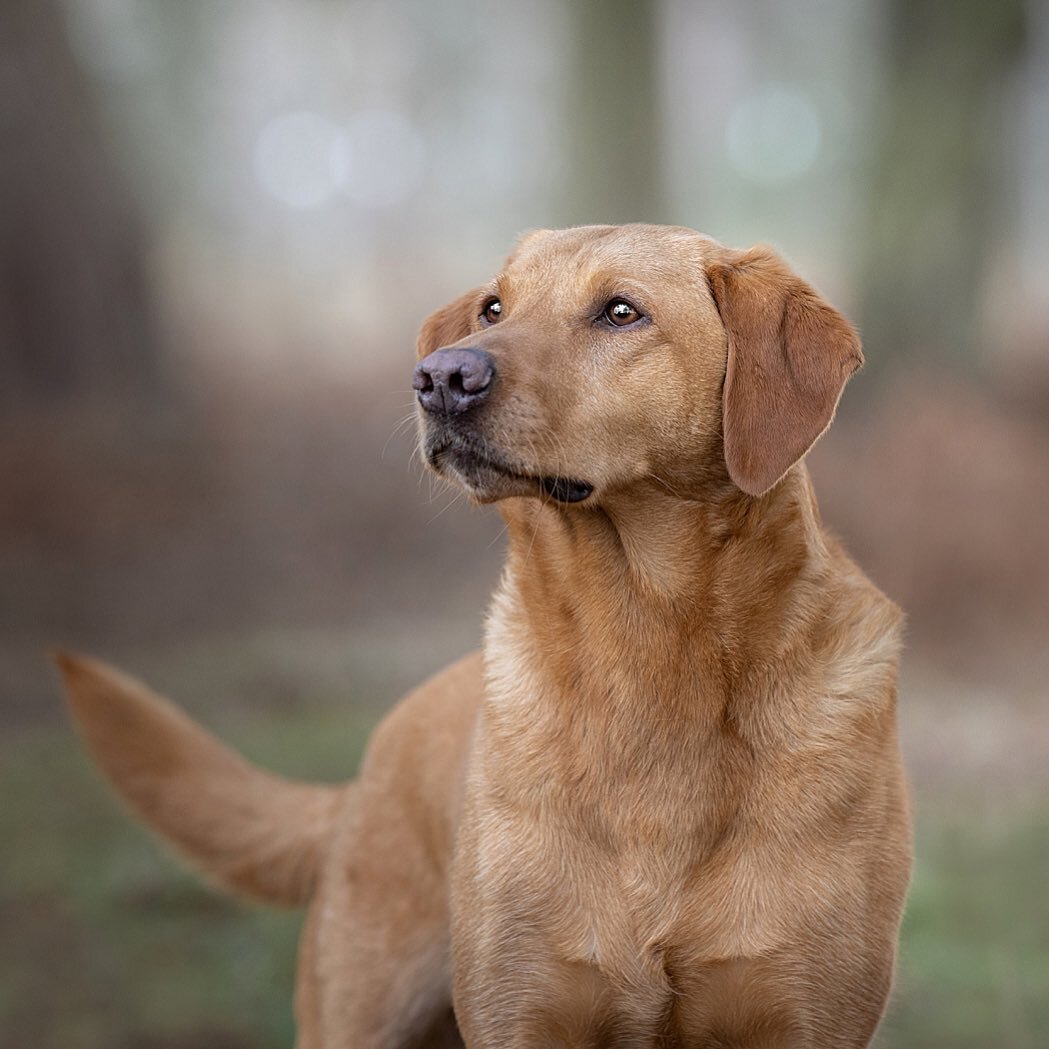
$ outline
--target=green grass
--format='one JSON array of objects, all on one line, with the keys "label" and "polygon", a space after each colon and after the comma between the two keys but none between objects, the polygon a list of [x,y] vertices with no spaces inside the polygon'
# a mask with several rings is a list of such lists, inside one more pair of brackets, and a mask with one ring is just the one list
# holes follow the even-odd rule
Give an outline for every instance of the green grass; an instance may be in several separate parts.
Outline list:
[{"label": "green grass", "polygon": [[998,801],[959,796],[941,797],[923,807],[918,822],[915,872],[903,929],[897,996],[881,1036],[881,1046],[932,1049],[1046,1049],[1049,1039],[1049,799],[1037,797],[1007,809]]},{"label": "green grass", "polygon": [[[168,857],[120,809],[84,758],[70,731],[51,729],[12,734],[0,741],[0,1044],[5,1049],[30,1045],[72,1049],[196,1049],[276,1049],[292,1042],[291,993],[300,915],[257,908],[212,894]],[[919,801],[918,858],[904,933],[895,1001],[877,1044],[884,1049],[1044,1049],[1049,1040],[1049,802],[1033,798],[1010,807],[948,794]],[[237,712],[218,727],[221,735],[256,760],[285,773],[339,779],[354,767],[375,714],[326,704],[300,711]]]}]

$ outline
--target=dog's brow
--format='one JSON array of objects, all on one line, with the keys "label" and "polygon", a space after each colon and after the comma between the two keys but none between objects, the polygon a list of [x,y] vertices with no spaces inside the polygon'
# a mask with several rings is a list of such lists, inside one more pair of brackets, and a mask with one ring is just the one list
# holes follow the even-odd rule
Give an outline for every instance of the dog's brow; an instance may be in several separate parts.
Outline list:
[{"label": "dog's brow", "polygon": [[637,306],[650,305],[658,302],[658,295],[652,286],[634,275],[601,273],[596,275],[590,286],[590,296],[596,306],[602,306],[611,299],[620,296],[627,298]]}]

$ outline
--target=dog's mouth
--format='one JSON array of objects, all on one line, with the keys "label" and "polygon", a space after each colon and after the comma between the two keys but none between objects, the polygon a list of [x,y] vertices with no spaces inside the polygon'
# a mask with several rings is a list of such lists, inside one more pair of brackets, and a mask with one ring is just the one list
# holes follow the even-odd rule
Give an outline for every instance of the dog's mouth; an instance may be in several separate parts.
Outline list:
[{"label": "dog's mouth", "polygon": [[509,462],[484,442],[473,439],[429,439],[424,442],[424,450],[427,462],[437,473],[455,479],[465,487],[471,496],[481,502],[492,502],[512,496],[545,496],[559,503],[568,504],[580,503],[590,497],[594,489],[592,484],[581,480],[554,475],[544,475],[532,473]]}]

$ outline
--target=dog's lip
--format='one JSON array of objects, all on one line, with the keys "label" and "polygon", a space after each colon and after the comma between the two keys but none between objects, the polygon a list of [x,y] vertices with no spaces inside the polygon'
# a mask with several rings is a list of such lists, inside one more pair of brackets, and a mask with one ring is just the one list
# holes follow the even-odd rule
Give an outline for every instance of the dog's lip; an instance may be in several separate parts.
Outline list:
[{"label": "dog's lip", "polygon": [[445,465],[475,494],[482,498],[496,499],[511,495],[527,495],[544,494],[558,503],[570,504],[584,501],[594,492],[594,486],[588,482],[558,475],[546,475],[534,473],[510,463],[486,444],[461,440],[443,440],[429,445],[426,449],[426,458],[431,467],[441,474]]},{"label": "dog's lip", "polygon": [[588,498],[593,492],[593,485],[586,482],[560,477],[540,477],[539,482],[544,491],[556,501],[564,503],[573,503],[580,502]]}]

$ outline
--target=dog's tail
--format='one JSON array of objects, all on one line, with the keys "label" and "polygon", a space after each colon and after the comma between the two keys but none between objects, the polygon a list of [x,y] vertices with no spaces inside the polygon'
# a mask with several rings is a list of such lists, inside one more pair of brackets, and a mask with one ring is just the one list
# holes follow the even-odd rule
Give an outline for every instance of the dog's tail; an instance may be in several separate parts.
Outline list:
[{"label": "dog's tail", "polygon": [[312,894],[337,805],[346,788],[297,783],[255,768],[142,683],[98,661],[60,653],[55,657],[64,679],[72,714],[96,762],[131,809],[191,864],[221,886],[272,903],[289,906],[304,904]]}]

